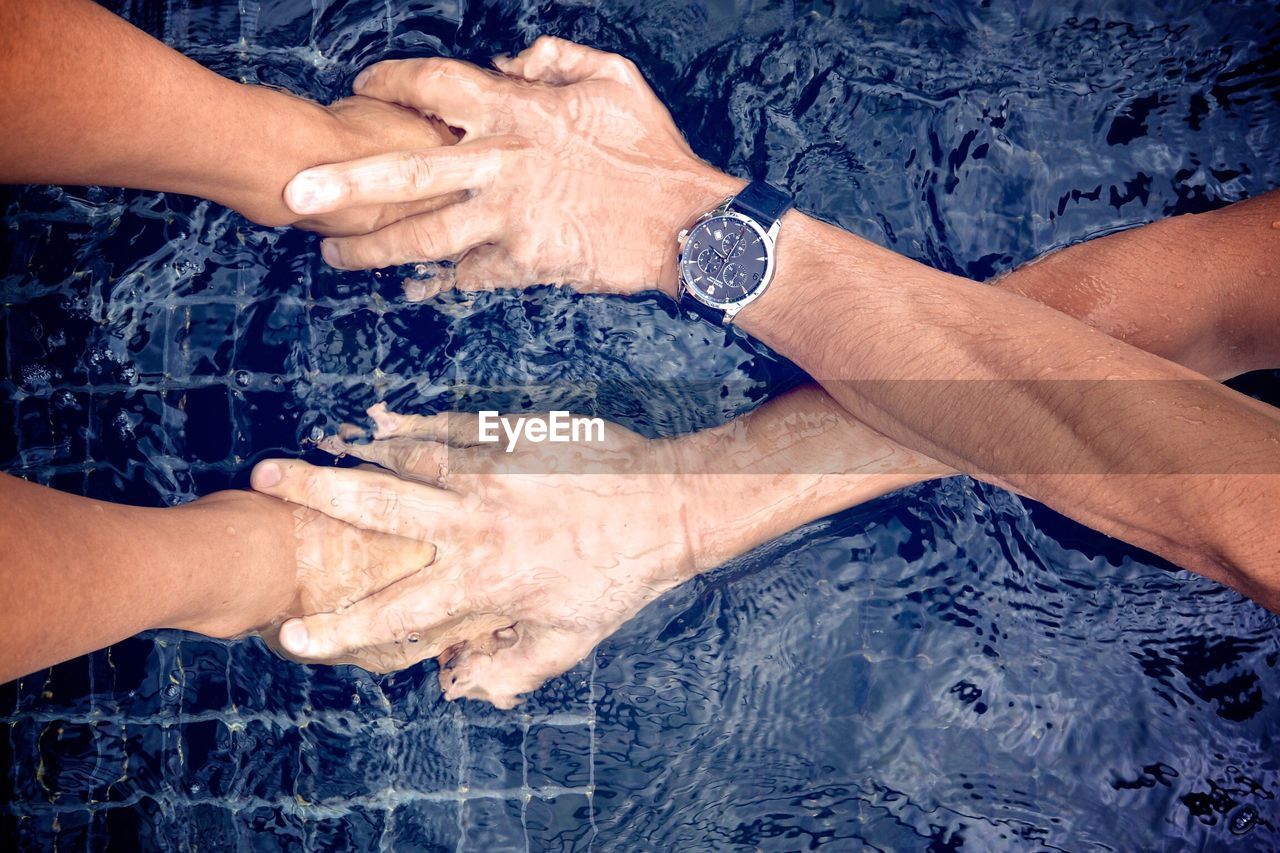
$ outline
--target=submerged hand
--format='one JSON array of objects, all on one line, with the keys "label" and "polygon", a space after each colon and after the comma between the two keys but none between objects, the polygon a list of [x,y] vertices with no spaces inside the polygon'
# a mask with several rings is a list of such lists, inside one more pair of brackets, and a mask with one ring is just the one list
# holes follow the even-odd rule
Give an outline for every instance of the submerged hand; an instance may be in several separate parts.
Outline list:
[{"label": "submerged hand", "polygon": [[[196,612],[176,626],[215,637],[232,637],[259,629],[270,639],[281,622],[290,617],[336,611],[414,575],[434,560],[435,548],[428,542],[359,529],[316,511],[242,491],[220,492],[173,511],[183,513],[201,513],[223,522],[215,528],[240,542],[230,572],[238,573],[235,579],[214,593],[215,597],[197,603]],[[270,469],[259,466],[258,478],[269,481]]]},{"label": "submerged hand", "polygon": [[[686,530],[684,509],[697,478],[674,475],[681,464],[668,441],[649,441],[615,425],[607,425],[603,443],[535,444],[510,455],[494,444],[478,445],[475,415],[397,416],[377,406],[370,411],[377,425],[372,443],[350,445],[331,438],[321,445],[332,452],[352,454],[388,470],[321,468],[294,461],[266,462],[254,470],[253,484],[260,491],[319,510],[361,528],[435,543],[439,554],[431,567],[339,612],[293,620],[282,626],[281,643],[294,657],[311,662],[352,662],[374,671],[389,671],[440,655],[442,688],[448,698],[484,698],[503,708],[575,664],[642,607],[695,572],[697,534]],[[273,467],[284,475],[272,481]]]},{"label": "submerged hand", "polygon": [[475,289],[543,282],[569,284],[585,289],[628,293],[675,283],[675,236],[693,217],[732,194],[740,184],[720,174],[693,154],[666,110],[629,59],[544,36],[515,58],[494,60],[502,76],[450,59],[388,61],[371,66],[356,81],[358,94],[406,105],[436,116],[465,133],[462,142],[450,148],[415,149],[304,171],[291,182],[286,198],[296,213],[312,216],[375,205],[413,204],[466,191],[466,200],[427,214],[412,216],[368,235],[326,241],[323,252],[332,265],[349,270],[460,257],[455,273],[457,287]]}]

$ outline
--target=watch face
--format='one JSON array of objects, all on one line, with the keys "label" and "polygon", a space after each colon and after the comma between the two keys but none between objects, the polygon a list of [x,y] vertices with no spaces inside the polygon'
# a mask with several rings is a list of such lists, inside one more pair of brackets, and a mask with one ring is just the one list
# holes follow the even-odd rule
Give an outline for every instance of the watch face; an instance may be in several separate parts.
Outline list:
[{"label": "watch face", "polygon": [[738,302],[757,290],[768,269],[768,250],[759,232],[745,221],[734,216],[718,215],[699,223],[689,232],[681,254],[680,267],[686,286],[707,302],[726,304]]}]

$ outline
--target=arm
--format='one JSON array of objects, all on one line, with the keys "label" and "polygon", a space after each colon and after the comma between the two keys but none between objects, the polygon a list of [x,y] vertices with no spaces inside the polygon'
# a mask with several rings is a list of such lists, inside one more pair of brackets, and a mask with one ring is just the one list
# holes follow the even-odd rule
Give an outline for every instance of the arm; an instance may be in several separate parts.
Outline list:
[{"label": "arm", "polygon": [[[1173,286],[1208,272],[1213,282],[1196,318],[1173,315],[1171,293],[1148,287],[1138,325],[1156,329],[1148,344],[1190,326],[1181,356],[1204,368],[1227,373],[1274,357],[1277,266],[1280,232],[1268,223],[1276,202],[1262,199],[1246,210],[1184,217],[1185,222],[1116,235],[1100,246],[1064,251],[995,288],[936,271],[794,211],[785,218],[779,245],[779,276],[769,292],[739,316],[740,325],[812,373],[845,408],[871,427],[952,467],[1034,497],[1070,516],[1232,586],[1273,608],[1280,608],[1279,535],[1264,523],[1280,505],[1279,420],[1273,410],[1024,296],[1066,272],[1083,300],[1100,281],[1117,284],[1078,312],[1106,328],[1108,293],[1116,305],[1135,298],[1120,287],[1166,278]],[[362,76],[360,91],[438,113],[453,125],[473,127],[462,147],[413,154],[419,181],[363,193],[355,176],[395,157],[314,170],[306,177],[337,182],[344,203],[413,198],[466,187],[474,193],[467,203],[427,214],[429,229],[397,224],[372,235],[331,241],[325,256],[346,268],[464,254],[456,270],[461,286],[497,286],[535,280],[627,293],[655,285],[674,293],[674,231],[742,186],[695,159],[633,66],[625,60],[553,39],[543,39],[501,67],[521,80],[501,79],[443,60],[380,64]],[[448,95],[450,80],[463,80],[471,95],[465,103]],[[464,156],[486,166],[469,177],[456,167]],[[1212,335],[1236,320],[1242,325],[1218,341]],[[521,100],[537,106],[526,115],[511,106]],[[562,163],[584,164],[570,174]]]},{"label": "arm", "polygon": [[219,637],[230,637],[281,622],[286,616],[337,608],[417,571],[435,556],[430,545],[359,531],[315,513],[249,492],[222,492],[173,509],[137,508],[89,500],[0,474],[0,504],[6,508],[0,524],[0,622],[6,627],[0,650],[0,683],[110,644],[144,630],[165,627],[180,628]]},{"label": "arm", "polygon": [[[1029,495],[1088,525],[1146,548],[1280,610],[1280,537],[1265,523],[1280,503],[1280,417],[1268,407],[1016,293],[1024,284],[1016,271],[997,289],[929,269],[798,213],[792,217],[777,287],[741,316],[741,326],[809,370],[851,414],[909,446],[973,475]],[[1146,228],[1116,235],[1088,251],[1087,275],[1122,281],[1177,277],[1180,270],[1193,270],[1206,246],[1218,247],[1227,278],[1255,276],[1266,288],[1254,303],[1258,315],[1273,306],[1277,271],[1262,253],[1280,251],[1280,233],[1264,225],[1222,230],[1232,241],[1213,240],[1215,213],[1174,224],[1182,239],[1169,246],[1149,245]],[[1249,338],[1247,329],[1209,343],[1188,335],[1181,355],[1231,372],[1269,355],[1264,347],[1234,345]],[[1069,249],[1049,262],[1060,269],[1072,263]],[[1144,259],[1162,252],[1159,265]]]},{"label": "arm", "polygon": [[300,217],[285,207],[281,193],[290,176],[306,166],[453,139],[446,129],[398,107],[361,98],[348,99],[328,108],[274,89],[237,83],[215,74],[164,45],[88,0],[0,1],[0,182],[97,184],[186,193],[212,199],[266,225],[298,224],[332,233],[364,232],[415,208],[388,211],[376,206],[324,217]]},{"label": "arm", "polygon": [[319,467],[283,460],[261,463],[253,474],[255,488],[368,529],[438,543],[441,557],[424,572],[337,612],[288,621],[278,635],[282,651],[307,662],[352,663],[384,673],[439,655],[445,696],[483,698],[505,708],[571,666],[652,600],[679,584],[800,525],[920,480],[947,474],[946,469],[897,445],[855,421],[815,385],[793,392],[724,427],[673,439],[648,440],[610,423],[601,443],[527,445],[513,453],[477,442],[477,420],[473,415],[401,416],[376,406],[370,412],[377,426],[372,443],[351,444],[331,437],[321,447],[381,465],[388,470]]}]

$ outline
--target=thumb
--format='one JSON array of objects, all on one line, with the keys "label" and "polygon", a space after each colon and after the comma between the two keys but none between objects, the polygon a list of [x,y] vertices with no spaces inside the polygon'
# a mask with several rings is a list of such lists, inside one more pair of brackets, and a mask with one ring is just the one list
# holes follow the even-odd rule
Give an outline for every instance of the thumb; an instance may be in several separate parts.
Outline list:
[{"label": "thumb", "polygon": [[634,63],[622,56],[594,49],[571,41],[545,35],[540,37],[526,50],[512,58],[500,57],[494,59],[494,65],[506,75],[556,85],[566,85],[590,79],[611,79],[628,85],[643,81]]}]

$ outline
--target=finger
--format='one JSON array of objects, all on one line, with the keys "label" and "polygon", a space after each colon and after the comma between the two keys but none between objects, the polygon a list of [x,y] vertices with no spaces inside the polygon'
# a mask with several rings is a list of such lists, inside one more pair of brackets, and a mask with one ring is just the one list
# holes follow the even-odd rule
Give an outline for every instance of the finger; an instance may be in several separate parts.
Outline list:
[{"label": "finger", "polygon": [[460,499],[456,494],[420,483],[408,482],[382,471],[320,467],[297,460],[268,460],[257,464],[251,475],[251,486],[258,491],[309,508],[362,529],[422,540],[438,540],[456,534],[461,518]]},{"label": "finger", "polygon": [[526,283],[528,277],[504,249],[493,245],[480,245],[465,254],[455,265],[453,287],[458,290],[489,290],[507,287],[516,287]]},{"label": "finger", "polygon": [[481,189],[490,185],[503,165],[506,148],[488,141],[377,155],[341,163],[323,165],[302,171],[285,187],[285,200],[290,209],[301,215],[316,215],[356,206],[414,204],[423,199],[435,199],[463,191]]},{"label": "finger", "polygon": [[521,624],[513,628],[519,636],[514,641],[487,654],[469,645],[441,661],[440,684],[446,698],[452,701],[460,698],[483,699],[502,709],[509,709],[522,702],[522,696],[538,689],[549,679],[564,673],[578,663],[595,645],[589,638],[560,631]]},{"label": "finger", "polygon": [[422,640],[423,633],[454,618],[452,614],[462,607],[459,585],[439,582],[426,586],[420,578],[413,581],[415,588],[407,593],[400,585],[393,585],[379,593],[358,601],[341,612],[318,614],[288,620],[281,627],[279,639],[283,647],[293,655],[306,660],[325,661],[384,645],[399,644],[421,647],[427,652],[437,654],[452,642],[442,638],[434,644]]},{"label": "finger", "polygon": [[435,562],[438,551],[434,542],[390,535],[372,531],[354,531],[357,535],[345,562],[348,569],[361,566],[363,570],[346,573],[352,580],[351,589],[342,600],[325,602],[326,609],[345,607],[391,586],[400,581],[414,576]]},{"label": "finger", "polygon": [[494,637],[498,631],[511,625],[509,618],[490,613],[466,613],[463,586],[440,573],[430,581],[418,578],[411,581],[412,586],[394,585],[339,612],[317,614],[288,620],[281,627],[279,641],[290,654],[304,660],[323,661],[367,658],[381,648],[408,647],[416,659],[435,657],[471,638]]},{"label": "finger", "polygon": [[374,438],[379,439],[397,436],[438,442],[456,448],[479,446],[479,417],[477,413],[459,412],[446,412],[428,416],[396,414],[390,411],[383,402],[369,409],[368,413],[374,421]]},{"label": "finger", "polygon": [[510,76],[557,85],[566,85],[590,79],[612,79],[625,84],[631,84],[643,79],[634,63],[624,57],[551,36],[544,35],[535,40],[531,46],[513,58],[495,58],[494,65]]},{"label": "finger", "polygon": [[346,236],[370,233],[402,219],[439,209],[467,199],[467,192],[456,192],[439,197],[419,199],[414,201],[387,205],[365,205],[344,209],[335,217],[320,216],[303,218],[294,223],[295,227],[316,232],[324,236]]},{"label": "finger", "polygon": [[462,254],[475,246],[496,240],[501,232],[503,222],[475,198],[446,208],[406,219],[367,235],[351,237],[329,238],[322,243],[322,255],[330,265],[339,269],[370,269],[420,261],[431,261],[451,258]]},{"label": "finger", "polygon": [[348,443],[331,436],[318,443],[318,447],[335,455],[350,455],[392,471],[399,476],[410,478],[442,487],[449,466],[449,446],[438,442],[404,437],[392,437],[364,443]]},{"label": "finger", "polygon": [[501,132],[511,113],[502,107],[501,102],[512,94],[514,84],[500,76],[465,62],[437,57],[433,58],[382,61],[364,70],[353,83],[353,91],[357,94],[414,108],[424,113],[437,116],[453,127],[461,129],[469,135],[475,133]]},{"label": "finger", "polygon": [[323,659],[310,659],[296,655],[280,641],[280,626],[274,629],[261,631],[260,635],[266,644],[278,655],[295,663],[312,665],[316,664],[331,665],[345,664],[358,666],[370,672],[384,674],[400,670],[413,665],[431,656],[413,644],[389,644],[360,650],[359,652],[339,655]]}]

